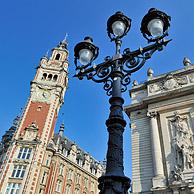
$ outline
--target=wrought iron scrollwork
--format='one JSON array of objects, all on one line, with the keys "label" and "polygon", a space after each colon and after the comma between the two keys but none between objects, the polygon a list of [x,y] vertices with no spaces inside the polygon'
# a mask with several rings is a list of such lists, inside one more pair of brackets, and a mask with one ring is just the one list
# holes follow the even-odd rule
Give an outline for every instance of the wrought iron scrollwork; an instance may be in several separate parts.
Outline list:
[{"label": "wrought iron scrollwork", "polygon": [[103,87],[106,92],[106,93],[108,96],[112,95],[112,90],[113,84],[112,86],[113,82],[111,79],[109,79],[104,82],[104,87]]},{"label": "wrought iron scrollwork", "polygon": [[131,81],[130,76],[130,74],[126,74],[125,77],[124,75],[121,81],[122,89],[121,87],[121,92],[125,92],[127,89],[128,84],[129,85]]},{"label": "wrought iron scrollwork", "polygon": [[144,66],[145,62],[149,59],[150,59],[154,52],[162,50],[164,46],[165,46],[172,40],[162,40],[143,48],[140,47],[138,50],[132,51],[128,48],[124,50],[123,54],[112,58],[108,56],[103,63],[96,65],[89,64],[84,66],[77,66],[76,70],[77,70],[75,77],[79,77],[77,78],[82,79],[85,77],[88,79],[98,83],[103,83],[105,87],[103,87],[109,97],[112,93],[113,81],[112,76],[114,71],[120,71],[122,76],[121,77],[121,92],[125,92],[127,89],[127,85],[129,85],[131,81],[130,78],[131,74],[137,71],[142,67]]}]

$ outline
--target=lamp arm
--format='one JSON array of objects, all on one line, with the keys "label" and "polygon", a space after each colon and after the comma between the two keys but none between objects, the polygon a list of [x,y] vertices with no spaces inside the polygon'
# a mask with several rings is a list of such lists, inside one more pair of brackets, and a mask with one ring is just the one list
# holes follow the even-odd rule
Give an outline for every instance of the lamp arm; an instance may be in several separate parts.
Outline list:
[{"label": "lamp arm", "polygon": [[122,70],[124,73],[125,74],[131,75],[133,73],[139,70],[145,63],[148,59],[150,59],[154,52],[158,51],[156,50],[160,51],[164,48],[162,47],[165,46],[172,40],[163,40],[161,41],[156,43],[145,47],[144,48],[140,48],[134,51],[130,51],[130,49],[128,48],[124,50],[124,53],[122,57],[123,61],[121,62],[123,63]]},{"label": "lamp arm", "polygon": [[128,48],[124,50],[123,58],[126,59],[132,56],[133,57],[137,57],[139,55],[143,54],[156,48],[160,50],[163,46],[165,46],[171,41],[173,40],[171,39],[169,40],[162,40],[155,43],[151,45],[147,46],[143,48],[140,47],[140,48],[136,50],[131,52]]},{"label": "lamp arm", "polygon": [[163,50],[163,46],[165,46],[172,40],[162,40],[150,45],[143,48],[140,48],[134,51],[130,51],[130,49],[128,48],[124,50],[123,55],[115,55],[114,57],[106,59],[104,62],[97,65],[92,65],[91,63],[87,65],[79,66],[76,67],[77,72],[74,76],[81,80],[85,77],[89,80],[91,80],[97,83],[104,83],[104,89],[109,96],[111,95],[112,83],[113,85],[112,76],[112,72],[115,71],[115,67],[118,68],[116,64],[118,60],[120,63],[119,67],[122,74],[121,84],[122,88],[121,91],[123,92],[127,90],[127,85],[131,82],[130,75],[135,72],[142,68],[147,60],[150,59],[154,52]]}]

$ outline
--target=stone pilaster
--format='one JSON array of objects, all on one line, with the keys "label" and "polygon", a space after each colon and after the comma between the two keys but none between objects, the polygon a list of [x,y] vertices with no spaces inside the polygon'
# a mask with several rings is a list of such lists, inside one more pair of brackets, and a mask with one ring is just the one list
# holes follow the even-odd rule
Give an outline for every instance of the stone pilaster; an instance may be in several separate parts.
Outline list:
[{"label": "stone pilaster", "polygon": [[152,147],[153,167],[154,172],[153,183],[153,188],[164,187],[166,186],[165,181],[164,173],[163,162],[161,148],[161,146],[159,132],[157,120],[158,113],[155,111],[151,112],[148,112],[148,116],[150,117],[151,135]]}]

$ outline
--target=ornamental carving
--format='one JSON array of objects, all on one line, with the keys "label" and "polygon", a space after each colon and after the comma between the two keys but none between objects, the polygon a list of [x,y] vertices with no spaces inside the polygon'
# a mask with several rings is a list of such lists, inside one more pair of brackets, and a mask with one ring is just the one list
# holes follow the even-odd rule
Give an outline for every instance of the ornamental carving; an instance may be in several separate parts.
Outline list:
[{"label": "ornamental carving", "polygon": [[72,182],[72,180],[68,178],[67,180],[67,184],[70,185],[72,185],[73,180]]},{"label": "ornamental carving", "polygon": [[39,86],[33,86],[31,90],[32,94],[31,94],[32,96],[32,100],[34,101],[43,102],[50,103],[51,101],[52,93],[52,89],[51,87],[43,86],[45,87]]},{"label": "ornamental carving", "polygon": [[36,141],[40,140],[40,138],[38,132],[38,127],[35,122],[32,122],[29,126],[24,129],[23,133],[20,134],[19,138],[26,141],[34,141],[38,140]]},{"label": "ornamental carving", "polygon": [[174,78],[172,74],[168,74],[170,75],[167,75],[166,79],[163,83],[163,89],[166,90],[170,90],[178,87],[179,85],[176,78]]},{"label": "ornamental carving", "polygon": [[153,118],[157,117],[158,113],[157,111],[148,111],[147,114],[148,117]]},{"label": "ornamental carving", "polygon": [[172,145],[174,157],[175,167],[175,169],[179,169],[182,171],[192,169],[194,166],[194,149],[193,132],[189,124],[189,120],[188,116],[182,116],[177,112],[175,112],[174,115],[173,119],[170,120],[170,124],[172,129],[171,131],[172,139]]},{"label": "ornamental carving", "polygon": [[151,93],[155,93],[161,91],[161,87],[162,89],[161,84],[162,83],[155,83],[157,84],[153,84],[149,85],[149,92]]},{"label": "ornamental carving", "polygon": [[194,74],[191,74],[187,77],[189,77],[189,81],[192,83],[194,83]]},{"label": "ornamental carving", "polygon": [[21,164],[19,165],[29,164],[30,163],[29,160],[19,159],[15,159],[14,158],[13,163]]},{"label": "ornamental carving", "polygon": [[183,85],[188,84],[188,81],[186,76],[178,77],[176,77],[172,74],[168,74],[164,80],[160,82],[149,85],[149,92],[152,93],[162,92],[175,89],[181,87]]},{"label": "ornamental carving", "polygon": [[182,171],[179,167],[175,166],[173,171],[171,171],[171,175],[170,180],[172,183],[177,182],[181,182],[183,180],[183,176]]},{"label": "ornamental carving", "polygon": [[57,71],[63,70],[63,63],[61,62],[53,61],[55,62],[51,61],[47,62],[46,61],[42,61],[41,66],[43,68],[49,69],[52,70],[59,70]]}]

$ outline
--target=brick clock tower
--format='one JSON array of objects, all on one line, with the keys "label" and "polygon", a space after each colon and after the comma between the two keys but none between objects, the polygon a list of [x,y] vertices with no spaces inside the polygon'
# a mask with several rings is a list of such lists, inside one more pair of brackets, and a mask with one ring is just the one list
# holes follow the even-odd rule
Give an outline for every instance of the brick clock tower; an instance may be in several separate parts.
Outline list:
[{"label": "brick clock tower", "polygon": [[31,89],[30,96],[18,127],[14,135],[14,139],[11,146],[10,145],[4,157],[0,170],[0,194],[18,193],[22,190],[22,194],[32,194],[36,193],[36,188],[39,181],[40,173],[40,169],[43,164],[46,152],[46,147],[49,141],[54,134],[54,127],[59,110],[64,100],[64,95],[67,88],[68,78],[67,76],[68,72],[68,53],[66,41],[62,41],[58,46],[52,49],[51,57],[46,56],[42,57],[34,79],[31,83]]}]

